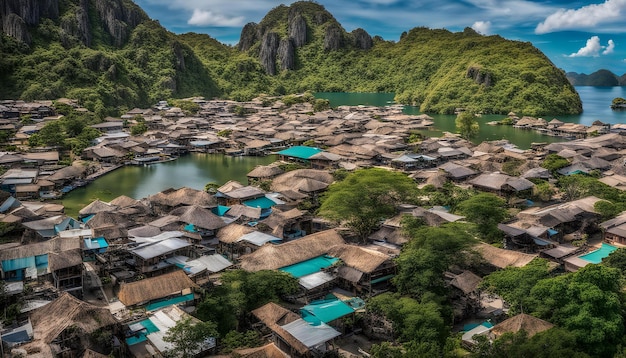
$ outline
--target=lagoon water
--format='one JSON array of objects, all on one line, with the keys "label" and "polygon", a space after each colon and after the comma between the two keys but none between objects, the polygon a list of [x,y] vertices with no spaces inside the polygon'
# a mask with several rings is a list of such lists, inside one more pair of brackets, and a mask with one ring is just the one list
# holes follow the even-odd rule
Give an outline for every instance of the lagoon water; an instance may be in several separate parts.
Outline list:
[{"label": "lagoon water", "polygon": [[221,185],[230,180],[237,180],[246,185],[247,180],[246,175],[257,165],[265,165],[273,162],[277,159],[274,155],[263,157],[233,157],[220,154],[211,154],[191,153],[173,161],[143,166],[125,166],[101,177],[84,187],[78,188],[67,194],[62,201],[66,208],[66,214],[75,217],[80,209],[97,199],[107,202],[121,195],[126,195],[133,198],[140,199],[169,188],[179,188],[184,186],[196,189],[203,189],[207,183],[214,182]]},{"label": "lagoon water", "polygon": [[[542,117],[549,121],[553,118],[557,118],[562,121],[590,125],[596,120],[611,124],[626,123],[626,111],[614,111],[609,108],[613,98],[618,97],[626,98],[626,87],[601,87],[581,86],[576,88],[583,102],[583,113],[579,115],[550,115]],[[563,139],[545,136],[532,131],[516,129],[510,126],[492,126],[485,123],[500,120],[505,117],[501,115],[485,115],[477,119],[480,125],[479,133],[473,141],[477,143],[488,140],[507,139],[521,148],[526,149],[534,142],[552,142],[561,141]],[[316,97],[328,99],[333,107],[341,105],[364,105],[385,106],[393,101],[394,93],[326,93],[316,93]],[[432,130],[422,132],[425,136],[440,136],[444,131],[455,132],[455,115],[428,114],[434,117],[434,125]],[[418,108],[406,106],[404,112],[408,114],[421,114]]]},{"label": "lagoon water", "polygon": [[[125,195],[139,199],[166,189],[185,186],[202,190],[207,182],[215,182],[221,185],[231,179],[245,183],[247,173],[257,165],[269,164],[275,160],[275,156],[261,157],[232,157],[214,154],[190,154],[175,161],[144,166],[126,166],[104,176],[84,187],[76,189],[62,199],[67,215],[76,216],[80,209],[96,199],[109,201],[120,195]],[[614,97],[626,97],[626,87],[576,87],[583,101],[584,113],[576,116],[557,116],[559,120],[590,125],[595,119],[612,124],[619,123],[626,123],[626,111],[612,111],[609,106]],[[474,141],[478,143],[485,140],[507,139],[521,148],[529,148],[532,142],[555,142],[563,139],[544,136],[534,132],[516,129],[510,126],[491,126],[484,123],[504,118],[500,115],[487,115],[478,119],[480,124],[480,133]],[[385,93],[316,93],[317,97],[330,99],[331,106],[348,105],[365,105],[384,106],[393,101],[393,94]],[[423,131],[423,135],[440,136],[444,131],[455,132],[454,115],[433,115],[435,123],[432,130]],[[418,108],[406,107],[404,111],[408,114],[419,114]],[[545,116],[549,121],[556,116]]]}]

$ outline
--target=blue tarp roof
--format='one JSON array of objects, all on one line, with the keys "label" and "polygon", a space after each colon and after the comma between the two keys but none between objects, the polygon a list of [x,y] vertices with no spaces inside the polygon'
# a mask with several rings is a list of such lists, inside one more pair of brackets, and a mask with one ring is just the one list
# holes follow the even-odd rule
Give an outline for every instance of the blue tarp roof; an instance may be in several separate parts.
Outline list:
[{"label": "blue tarp roof", "polygon": [[292,157],[302,159],[308,159],[314,155],[324,151],[320,149],[312,147],[304,146],[293,146],[277,153],[280,155]]}]

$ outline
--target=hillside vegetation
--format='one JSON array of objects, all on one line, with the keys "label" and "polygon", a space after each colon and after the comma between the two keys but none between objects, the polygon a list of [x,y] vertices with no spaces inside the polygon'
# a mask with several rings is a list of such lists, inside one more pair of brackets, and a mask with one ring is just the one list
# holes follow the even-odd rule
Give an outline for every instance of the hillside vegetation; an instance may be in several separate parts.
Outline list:
[{"label": "hillside vegetation", "polygon": [[0,98],[41,99],[63,97],[78,98],[89,109],[110,112],[138,106],[147,106],[161,99],[186,97],[196,95],[208,97],[222,96],[240,100],[250,99],[261,93],[276,95],[306,91],[395,92],[398,102],[418,105],[425,112],[451,113],[459,107],[485,113],[507,113],[511,111],[532,115],[578,113],[582,111],[580,98],[561,70],[557,69],[541,52],[529,43],[507,40],[497,36],[482,36],[470,29],[458,33],[417,27],[405,33],[397,43],[371,36],[361,28],[347,33],[333,16],[320,5],[312,2],[297,2],[289,6],[282,5],[272,9],[260,23],[245,25],[237,48],[224,45],[207,35],[190,33],[181,35],[172,34],[146,16],[144,12],[129,0],[49,0],[58,12],[40,10],[41,18],[34,19],[14,0],[10,0],[0,15],[15,22],[1,37],[0,46],[3,55],[0,59]]}]

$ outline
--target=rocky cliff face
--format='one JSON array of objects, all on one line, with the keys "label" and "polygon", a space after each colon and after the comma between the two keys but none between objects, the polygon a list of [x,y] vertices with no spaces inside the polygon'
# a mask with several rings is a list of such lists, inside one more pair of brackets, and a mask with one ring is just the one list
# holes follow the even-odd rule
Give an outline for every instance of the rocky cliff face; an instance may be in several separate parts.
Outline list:
[{"label": "rocky cliff face", "polygon": [[138,25],[145,17],[139,8],[123,6],[122,0],[100,0],[95,2],[97,11],[101,18],[107,31],[113,38],[114,45],[118,47],[122,46],[128,37],[130,30]]},{"label": "rocky cliff face", "polygon": [[64,16],[61,22],[61,39],[65,47],[69,47],[71,44],[71,38],[75,37],[83,44],[88,47],[91,46],[91,27],[88,14],[89,0],[81,0],[80,5],[73,15]]},{"label": "rocky cliff face", "polygon": [[2,25],[2,29],[5,34],[29,45],[32,38],[28,32],[28,25],[35,26],[39,24],[41,18],[44,17],[55,19],[59,18],[59,9],[58,0],[3,0],[0,4],[0,21]]},{"label": "rocky cliff face", "polygon": [[290,39],[286,38],[281,40],[278,50],[278,57],[280,64],[281,70],[291,70],[295,69],[295,49],[294,42]]},{"label": "rocky cliff face", "polygon": [[250,49],[258,40],[258,33],[257,24],[253,22],[246,24],[243,28],[241,33],[240,38],[238,45],[238,49],[241,51],[246,51]]},{"label": "rocky cliff face", "polygon": [[329,51],[339,50],[343,44],[343,38],[342,29],[336,24],[330,24],[326,29],[323,44],[324,50]]},{"label": "rocky cliff face", "polygon": [[351,32],[354,42],[354,46],[360,49],[365,50],[369,49],[373,46],[373,42],[372,38],[365,30],[361,28],[358,28]]},{"label": "rocky cliff face", "polygon": [[476,67],[470,67],[467,71],[466,76],[467,78],[471,78],[478,84],[484,85],[486,87],[490,87],[493,83],[492,77],[490,73],[482,70],[480,68]]},{"label": "rocky cliff face", "polygon": [[293,45],[296,47],[300,47],[305,45],[307,41],[307,26],[305,20],[301,14],[297,13],[292,18],[291,15],[288,23],[289,31],[289,36],[293,41]]},{"label": "rocky cliff face", "polygon": [[260,49],[260,58],[261,64],[265,71],[270,75],[276,75],[276,63],[277,53],[279,45],[279,35],[274,32],[267,32],[263,37]]}]

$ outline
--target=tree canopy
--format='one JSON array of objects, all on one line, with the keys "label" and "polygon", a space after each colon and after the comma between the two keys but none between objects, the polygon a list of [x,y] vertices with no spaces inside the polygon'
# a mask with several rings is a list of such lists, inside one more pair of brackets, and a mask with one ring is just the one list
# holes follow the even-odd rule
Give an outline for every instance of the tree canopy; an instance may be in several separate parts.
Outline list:
[{"label": "tree canopy", "polygon": [[201,351],[203,346],[207,345],[210,338],[216,338],[218,335],[215,323],[211,322],[194,321],[191,317],[186,317],[177,322],[175,326],[169,329],[163,339],[173,345],[172,349],[167,352],[169,356],[184,358],[190,358],[195,357]]},{"label": "tree canopy", "polygon": [[360,238],[364,240],[382,221],[396,213],[396,205],[401,203],[414,202],[418,192],[415,183],[404,174],[383,169],[375,168],[371,169],[361,169],[347,176],[344,180],[332,184],[322,198],[319,215],[327,218],[345,223]]},{"label": "tree canopy", "polygon": [[493,194],[487,193],[480,193],[469,198],[458,205],[458,211],[469,221],[476,224],[477,231],[481,234],[483,239],[489,242],[496,242],[502,238],[502,234],[496,226],[508,217],[508,213],[506,209],[506,202],[501,198]]},{"label": "tree canopy", "polygon": [[464,111],[458,114],[455,121],[456,128],[461,137],[465,139],[470,139],[474,137],[478,134],[479,129],[479,125],[475,117],[475,113]]}]

